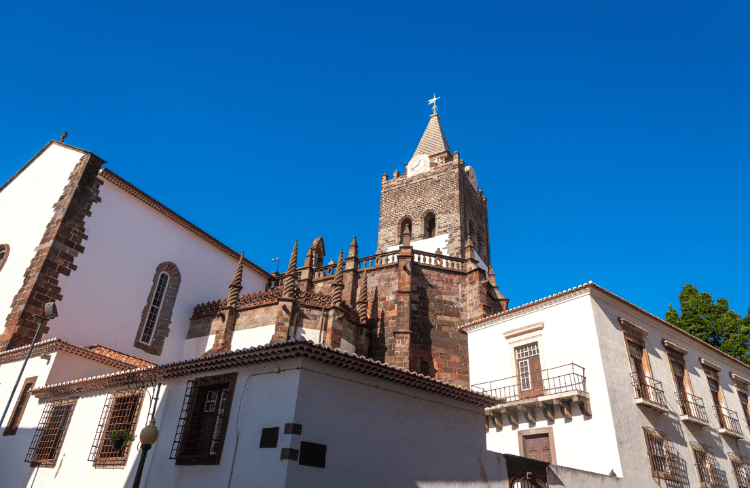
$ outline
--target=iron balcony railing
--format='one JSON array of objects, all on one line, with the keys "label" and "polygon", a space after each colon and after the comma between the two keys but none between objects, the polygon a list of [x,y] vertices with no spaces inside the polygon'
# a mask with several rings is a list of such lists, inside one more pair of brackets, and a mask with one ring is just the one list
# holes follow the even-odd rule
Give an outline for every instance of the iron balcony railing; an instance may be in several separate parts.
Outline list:
[{"label": "iron balcony railing", "polygon": [[715,409],[717,418],[721,427],[726,429],[739,435],[743,435],[740,422],[736,412],[725,407],[715,405]]},{"label": "iron balcony railing", "polygon": [[702,398],[691,394],[690,393],[677,391],[676,394],[681,409],[682,415],[686,415],[692,418],[708,423],[708,419]]},{"label": "iron balcony railing", "polygon": [[634,392],[636,398],[646,400],[650,402],[661,406],[667,408],[667,403],[662,384],[661,382],[650,377],[633,372],[631,375]]},{"label": "iron balcony railing", "polygon": [[511,402],[523,399],[573,391],[586,391],[586,385],[585,368],[572,363],[531,373],[529,373],[472,385],[472,390],[501,398],[507,402]]}]

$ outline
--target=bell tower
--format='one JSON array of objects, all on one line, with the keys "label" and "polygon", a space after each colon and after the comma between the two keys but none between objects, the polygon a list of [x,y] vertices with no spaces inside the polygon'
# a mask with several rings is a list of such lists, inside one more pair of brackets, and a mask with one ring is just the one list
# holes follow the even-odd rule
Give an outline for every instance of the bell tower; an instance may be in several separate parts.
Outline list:
[{"label": "bell tower", "polygon": [[410,161],[405,164],[404,172],[394,171],[391,179],[386,173],[382,176],[378,242],[378,251],[393,250],[403,243],[403,235],[407,228],[410,232],[411,246],[417,250],[434,253],[439,249],[441,253],[454,257],[464,258],[467,239],[471,236],[479,266],[487,271],[490,264],[490,254],[487,200],[478,186],[476,175],[472,167],[465,165],[458,152],[451,152],[438,113],[433,113]]}]

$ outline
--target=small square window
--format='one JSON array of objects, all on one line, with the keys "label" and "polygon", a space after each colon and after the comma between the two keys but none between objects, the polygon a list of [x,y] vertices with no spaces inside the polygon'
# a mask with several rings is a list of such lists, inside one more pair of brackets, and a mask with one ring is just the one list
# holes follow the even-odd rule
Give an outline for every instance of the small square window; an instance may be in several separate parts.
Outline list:
[{"label": "small square window", "polygon": [[279,427],[274,427],[272,428],[263,428],[261,433],[260,448],[276,448],[278,443]]},{"label": "small square window", "polygon": [[325,468],[326,454],[327,447],[326,445],[302,441],[300,447],[299,464],[302,465],[314,467]]}]

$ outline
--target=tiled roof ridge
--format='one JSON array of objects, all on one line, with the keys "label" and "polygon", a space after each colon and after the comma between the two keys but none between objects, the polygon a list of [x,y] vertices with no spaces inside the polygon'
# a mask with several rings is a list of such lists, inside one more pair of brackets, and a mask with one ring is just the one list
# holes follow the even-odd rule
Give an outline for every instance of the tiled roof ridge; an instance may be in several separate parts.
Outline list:
[{"label": "tiled roof ridge", "polygon": [[[147,194],[120,176],[108,169],[102,169],[98,175],[135,197],[147,205],[170,219],[190,232],[222,251],[229,255],[234,259],[239,259],[240,255],[217,239],[201,229],[160,202]],[[271,274],[245,257],[243,263],[257,272],[266,279],[270,278]]]},{"label": "tiled roof ridge", "polygon": [[432,114],[427,126],[422,136],[413,156],[417,156],[419,154],[425,154],[429,156],[443,152],[450,152],[450,148],[448,144],[437,114]]},{"label": "tiled roof ridge", "polygon": [[108,347],[97,344],[87,346],[83,348],[96,353],[121,361],[129,363],[137,367],[147,367],[155,365],[155,363],[118,351]]},{"label": "tiled roof ridge", "polygon": [[96,390],[125,385],[133,382],[133,377],[141,375],[152,380],[160,380],[257,363],[267,362],[276,359],[283,359],[305,356],[349,370],[356,371],[393,382],[418,388],[477,405],[491,406],[503,401],[499,398],[473,391],[469,388],[456,386],[449,383],[362,356],[308,341],[292,339],[291,340],[235,350],[204,357],[198,357],[185,360],[86,378],[36,388],[31,392],[38,398],[46,398],[78,392]]},{"label": "tiled roof ridge", "polygon": [[[111,356],[100,353],[83,347],[77,346],[58,338],[51,338],[37,343],[33,346],[32,356],[39,354],[61,350],[114,367],[126,370],[131,370],[140,366],[131,362]],[[26,345],[0,353],[0,364],[20,359],[25,355],[30,346]],[[109,350],[128,356],[130,356],[111,349]],[[139,360],[151,364],[155,364],[143,360]]]},{"label": "tiled roof ridge", "polygon": [[521,310],[529,308],[559,297],[567,295],[579,290],[591,287],[598,290],[630,307],[631,307],[679,333],[697,342],[722,356],[747,369],[750,369],[750,365],[744,363],[705,342],[674,325],[619,296],[597,284],[590,280],[589,282],[528,303],[476,320],[458,327],[459,332],[465,331],[465,329],[496,318],[512,314]]}]

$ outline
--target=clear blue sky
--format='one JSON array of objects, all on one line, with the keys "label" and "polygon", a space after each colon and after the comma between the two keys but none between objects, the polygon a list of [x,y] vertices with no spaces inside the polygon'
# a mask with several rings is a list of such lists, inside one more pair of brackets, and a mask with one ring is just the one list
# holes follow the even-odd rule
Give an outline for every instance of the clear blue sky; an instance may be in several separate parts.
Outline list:
[{"label": "clear blue sky", "polygon": [[331,257],[357,234],[361,256],[375,252],[381,175],[405,167],[429,119],[428,99],[436,92],[448,142],[475,171],[489,203],[492,258],[500,288],[516,306],[591,280],[661,317],[687,282],[728,301],[743,316],[749,307],[748,193],[750,142],[750,4],[746,1],[587,2],[375,2],[298,2],[1,2],[0,7],[0,88],[4,99],[0,111],[0,180],[4,181],[47,142],[68,131],[67,143],[90,150],[107,161],[109,168],[270,271],[277,255],[285,268],[295,238],[304,250],[321,234]]}]

